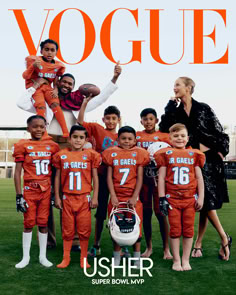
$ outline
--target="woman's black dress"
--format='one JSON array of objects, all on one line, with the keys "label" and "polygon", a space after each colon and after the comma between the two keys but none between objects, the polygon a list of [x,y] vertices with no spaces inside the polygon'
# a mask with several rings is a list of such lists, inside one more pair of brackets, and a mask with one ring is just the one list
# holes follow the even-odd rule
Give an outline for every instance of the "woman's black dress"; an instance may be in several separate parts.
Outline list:
[{"label": "woman's black dress", "polygon": [[159,125],[160,132],[169,132],[169,128],[176,123],[182,123],[187,127],[189,134],[189,139],[188,146],[199,149],[200,147],[200,143],[211,149],[205,152],[206,162],[202,170],[205,188],[205,194],[203,210],[213,210],[222,208],[222,202],[229,202],[228,193],[223,161],[222,160],[218,153],[219,151],[225,157],[229,151],[229,136],[225,133],[221,124],[211,108],[207,104],[198,102],[192,98],[192,105],[189,117],[185,111],[182,102],[178,107],[176,102],[171,100],[169,102],[165,108],[165,114],[161,116],[161,121]]}]

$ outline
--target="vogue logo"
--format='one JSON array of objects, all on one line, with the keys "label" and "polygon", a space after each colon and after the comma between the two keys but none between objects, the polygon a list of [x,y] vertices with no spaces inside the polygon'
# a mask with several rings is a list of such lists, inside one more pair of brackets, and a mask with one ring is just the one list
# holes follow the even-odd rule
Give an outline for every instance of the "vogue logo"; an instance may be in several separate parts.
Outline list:
[{"label": "vogue logo", "polygon": [[[49,33],[49,38],[59,42],[59,49],[57,53],[57,58],[66,64],[78,64],[87,59],[93,50],[96,38],[96,33],[94,25],[90,17],[82,10],[75,8],[67,8],[56,15],[50,26]],[[216,45],[216,24],[214,24],[214,28],[212,32],[206,35],[203,31],[203,26],[206,22],[206,17],[209,17],[209,15],[204,16],[204,12],[209,12],[217,14],[218,25],[221,26],[221,30],[218,29],[218,34],[222,34],[222,25],[226,28],[226,9],[179,9],[182,15],[182,36],[179,36],[179,40],[183,40],[182,53],[179,59],[171,63],[165,62],[160,55],[160,15],[163,9],[145,9],[149,13],[150,31],[150,54],[155,62],[165,65],[173,65],[179,63],[183,58],[185,51],[185,19],[187,13],[192,12],[193,14],[193,59],[192,64],[228,64],[228,44],[223,44],[226,48],[226,50],[222,56],[216,60],[208,62],[204,62],[204,39],[209,38],[214,44],[215,47],[219,42]],[[85,36],[85,40],[82,58],[75,63],[71,63],[65,60],[60,49],[60,37],[59,39],[62,16],[70,11],[74,10],[81,14],[83,20]],[[134,21],[138,28],[139,22],[138,9],[134,10],[131,10],[127,8],[117,8],[108,14],[101,25],[100,36],[100,44],[104,54],[110,61],[116,63],[111,51],[111,32],[113,16],[120,10],[127,10],[130,14],[130,22]],[[38,50],[39,45],[35,47],[30,31],[24,16],[23,9],[9,9],[13,12],[27,48],[30,55],[36,55]],[[142,62],[142,43],[147,40],[129,40],[132,45],[132,58],[127,62],[123,62],[120,64],[128,64],[135,61]],[[41,37],[43,35],[45,27],[47,23],[49,14],[54,9],[43,9],[47,11],[47,15],[42,30]],[[41,41],[40,37],[39,44]]]}]

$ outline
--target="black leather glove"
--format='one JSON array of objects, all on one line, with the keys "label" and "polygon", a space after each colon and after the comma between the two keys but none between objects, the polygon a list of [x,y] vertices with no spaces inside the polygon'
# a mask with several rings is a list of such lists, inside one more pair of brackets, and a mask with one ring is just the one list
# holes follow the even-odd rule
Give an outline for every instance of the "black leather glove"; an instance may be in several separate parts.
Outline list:
[{"label": "black leather glove", "polygon": [[26,212],[28,207],[29,207],[22,194],[16,194],[16,209],[18,213],[19,211],[23,213],[25,213]]},{"label": "black leather glove", "polygon": [[168,209],[170,206],[168,202],[166,197],[160,197],[159,200],[159,207],[160,211],[163,216],[168,216]]}]

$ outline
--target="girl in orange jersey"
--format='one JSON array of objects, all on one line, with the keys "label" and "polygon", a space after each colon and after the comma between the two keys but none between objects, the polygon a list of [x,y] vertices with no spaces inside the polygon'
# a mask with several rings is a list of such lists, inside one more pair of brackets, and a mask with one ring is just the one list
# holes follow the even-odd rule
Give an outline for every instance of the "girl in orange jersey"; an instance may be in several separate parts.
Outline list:
[{"label": "girl in orange jersey", "polygon": [[[92,149],[82,149],[87,140],[88,134],[86,130],[83,126],[75,125],[71,127],[70,136],[70,141],[71,147],[62,150],[55,155],[53,159],[53,164],[57,169],[55,179],[55,207],[62,210],[62,233],[64,252],[63,259],[61,263],[56,266],[59,268],[65,268],[69,266],[70,262],[70,254],[76,227],[79,236],[81,251],[80,265],[83,269],[87,256],[88,244],[91,231],[91,208],[96,208],[98,205],[98,178],[97,169],[101,162],[101,155]],[[61,184],[63,195],[63,200],[61,201],[59,193]],[[92,190],[92,181],[93,183],[93,198],[91,199],[90,194]],[[90,267],[87,261],[85,267]]]},{"label": "girl in orange jersey", "polygon": [[[23,251],[23,258],[20,263],[15,265],[16,268],[24,268],[29,264],[30,258],[30,251],[32,236],[32,230],[35,225],[38,225],[39,229],[38,235],[40,251],[39,257],[39,261],[43,266],[48,267],[52,266],[52,263],[47,260],[46,255],[47,234],[48,236],[47,225],[50,205],[51,183],[51,165],[52,155],[59,151],[59,146],[51,140],[43,140],[42,138],[46,129],[46,120],[40,116],[36,115],[30,117],[27,121],[27,129],[31,135],[31,139],[24,139],[15,144],[14,147],[13,157],[15,158],[16,165],[14,177],[16,194],[16,202],[17,210],[24,213]],[[22,195],[21,180],[21,174],[23,169],[24,171],[24,192]]]}]

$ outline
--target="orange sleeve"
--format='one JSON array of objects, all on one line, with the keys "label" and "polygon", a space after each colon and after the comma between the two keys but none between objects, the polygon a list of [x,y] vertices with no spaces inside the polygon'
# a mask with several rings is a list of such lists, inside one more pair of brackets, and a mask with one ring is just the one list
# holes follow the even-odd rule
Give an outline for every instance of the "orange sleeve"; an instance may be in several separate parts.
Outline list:
[{"label": "orange sleeve", "polygon": [[170,138],[169,137],[169,133],[163,133],[163,139],[162,140],[167,143],[171,146]]},{"label": "orange sleeve", "polygon": [[65,68],[64,64],[60,63],[61,67],[59,69],[57,73],[57,76],[62,76],[65,72]]},{"label": "orange sleeve", "polygon": [[105,150],[102,154],[102,161],[108,166],[112,166],[113,162],[111,156],[111,152],[110,152],[107,150]]},{"label": "orange sleeve", "polygon": [[28,56],[28,58],[27,56],[25,60],[26,62],[26,68],[27,68],[23,73],[22,75],[24,79],[30,79],[35,70],[35,66],[34,68],[33,64],[36,58],[36,56]]},{"label": "orange sleeve", "polygon": [[149,164],[150,160],[149,154],[146,150],[142,149],[139,151],[138,152],[138,158],[137,165],[142,166],[147,166]]},{"label": "orange sleeve", "polygon": [[57,143],[53,143],[54,145],[53,146],[52,153],[55,154],[59,152],[60,150],[60,148],[58,144]]},{"label": "orange sleeve", "polygon": [[83,127],[85,127],[89,135],[89,137],[93,136],[93,135],[96,131],[99,127],[99,129],[104,127],[102,127],[102,126],[96,123],[93,123],[83,122]]},{"label": "orange sleeve", "polygon": [[92,168],[98,168],[101,164],[101,159],[102,161],[101,156],[99,153],[98,153],[92,150],[91,149],[92,159]]},{"label": "orange sleeve", "polygon": [[25,150],[24,145],[20,142],[15,144],[14,143],[13,152],[13,157],[15,158],[15,162],[23,162],[25,158]]},{"label": "orange sleeve", "polygon": [[53,156],[52,161],[52,163],[55,168],[60,169],[61,167],[60,163],[61,165],[61,160],[60,155],[61,154],[57,153]]},{"label": "orange sleeve", "polygon": [[205,163],[205,155],[203,153],[199,152],[196,154],[196,161],[195,166],[199,166],[200,168],[204,168],[203,167]]},{"label": "orange sleeve", "polygon": [[163,151],[159,151],[161,152],[157,152],[154,154],[154,158],[156,162],[158,168],[163,167],[161,166],[165,166],[166,168],[167,164],[166,158],[165,155],[165,151],[163,154]]}]

